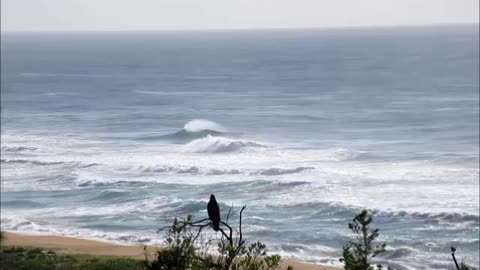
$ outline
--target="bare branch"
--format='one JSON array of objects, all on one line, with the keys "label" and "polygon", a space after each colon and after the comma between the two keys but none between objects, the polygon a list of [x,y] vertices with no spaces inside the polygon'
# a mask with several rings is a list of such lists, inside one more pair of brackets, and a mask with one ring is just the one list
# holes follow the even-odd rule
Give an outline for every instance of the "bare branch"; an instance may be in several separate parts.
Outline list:
[{"label": "bare branch", "polygon": [[[224,221],[220,221],[221,225],[219,229],[222,235],[219,246],[219,250],[222,254],[218,259],[225,261],[221,263],[225,268],[223,269],[230,269],[230,268],[237,258],[237,256],[241,256],[245,250],[245,241],[243,238],[242,224],[243,220],[243,213],[247,206],[245,205],[241,207],[239,214],[239,218],[238,231],[235,224],[235,238],[234,235],[234,230],[231,225],[228,224],[230,218],[237,214],[237,210],[233,206],[229,208]],[[189,235],[192,237],[192,244],[204,235],[202,233],[206,227],[211,227],[213,223],[208,217],[200,220],[194,221],[193,222],[190,215],[185,221],[177,221],[175,218],[174,226],[181,226],[179,227],[175,227],[183,230],[188,230]],[[165,227],[158,230],[161,231],[170,227]],[[197,228],[195,233],[193,228]],[[215,266],[221,265],[219,264]]]},{"label": "bare branch", "polygon": [[240,211],[239,218],[239,240],[238,244],[239,246],[243,245],[244,240],[243,242],[242,225],[242,216],[243,212],[246,208],[247,206],[246,205],[242,206],[242,207]]},{"label": "bare branch", "polygon": [[207,218],[204,219],[192,222],[179,221],[178,223],[180,223],[186,225],[193,226],[206,221],[211,221]]},{"label": "bare branch", "polygon": [[157,231],[157,233],[159,233],[164,230],[167,229],[171,228],[171,226],[166,226],[159,228]]},{"label": "bare branch", "polygon": [[199,236],[202,230],[205,226],[201,226],[203,227],[200,227],[195,237],[194,237],[192,242],[195,242]]},{"label": "bare branch", "polygon": [[219,229],[223,236],[232,244],[230,237],[228,236],[222,228]]}]

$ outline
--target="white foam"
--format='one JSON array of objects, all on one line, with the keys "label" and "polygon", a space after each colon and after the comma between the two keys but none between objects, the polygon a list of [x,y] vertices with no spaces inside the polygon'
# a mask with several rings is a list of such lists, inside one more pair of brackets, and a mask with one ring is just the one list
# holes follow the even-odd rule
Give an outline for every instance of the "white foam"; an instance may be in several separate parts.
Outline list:
[{"label": "white foam", "polygon": [[260,147],[263,145],[252,142],[240,140],[221,137],[208,135],[206,137],[195,140],[183,146],[182,150],[185,152],[198,153],[215,153],[232,152],[240,150],[247,147]]},{"label": "white foam", "polygon": [[225,132],[226,130],[223,126],[215,122],[209,120],[203,119],[195,119],[190,121],[184,125],[184,130],[192,132],[196,132],[204,130],[212,130],[216,131]]},{"label": "white foam", "polygon": [[[338,147],[319,149],[295,149],[274,145],[259,148],[256,142],[210,135],[183,145],[163,143],[121,143],[110,144],[101,141],[69,135],[45,136],[16,135],[3,133],[2,138],[2,147],[33,147],[38,150],[28,152],[30,156],[23,156],[25,151],[11,152],[2,152],[2,158],[9,160],[27,160],[38,164],[64,162],[58,166],[36,166],[31,170],[25,170],[25,164],[2,164],[2,191],[42,189],[66,189],[118,181],[135,181],[191,184],[193,178],[196,185],[224,182],[239,182],[263,179],[273,179],[284,182],[301,180],[315,184],[314,188],[303,190],[292,190],[292,194],[271,195],[265,203],[287,205],[296,203],[326,201],[355,206],[367,206],[378,209],[396,209],[421,212],[426,210],[442,212],[459,211],[470,213],[478,212],[478,168],[444,165],[426,161],[388,161],[355,159],[362,153],[353,149]],[[55,175],[64,175],[68,178],[56,178]]]}]

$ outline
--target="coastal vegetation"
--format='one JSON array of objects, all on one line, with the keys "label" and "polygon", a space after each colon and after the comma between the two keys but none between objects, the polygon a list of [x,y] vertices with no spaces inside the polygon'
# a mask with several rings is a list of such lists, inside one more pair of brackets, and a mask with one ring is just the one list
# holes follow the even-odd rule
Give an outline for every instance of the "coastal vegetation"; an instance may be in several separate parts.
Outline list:
[{"label": "coastal vegetation", "polygon": [[[375,239],[379,236],[379,228],[374,229],[370,228],[370,225],[373,220],[372,214],[366,210],[362,210],[359,214],[355,215],[352,222],[348,224],[348,226],[355,236],[355,240],[348,243],[344,246],[341,260],[345,265],[345,270],[373,270],[374,268],[370,264],[371,258],[375,257],[379,254],[385,252],[386,243],[375,243]],[[382,269],[383,265],[377,265],[377,269]],[[388,270],[393,268],[388,267]]]},{"label": "coastal vegetation", "polygon": [[[278,255],[267,255],[266,245],[258,241],[248,244],[243,236],[242,229],[242,215],[247,206],[243,206],[239,212],[239,221],[236,229],[228,222],[235,212],[235,208],[230,208],[226,216],[225,221],[220,221],[220,225],[214,227],[210,219],[204,219],[193,222],[192,215],[181,221],[175,219],[172,226],[168,228],[165,240],[165,249],[159,250],[156,259],[152,261],[148,261],[148,256],[146,256],[147,266],[147,270],[165,270],[169,269],[174,270],[189,269],[198,270],[202,269],[233,270],[271,270],[279,268],[281,257]],[[218,240],[207,233],[201,234],[209,227],[218,230],[222,236]],[[215,245],[216,249],[216,255],[210,252]]]},{"label": "coastal vegetation", "polygon": [[126,257],[104,256],[83,255],[77,254],[71,255],[63,254],[31,247],[12,247],[2,246],[0,254],[0,269],[5,270],[86,270],[144,270],[144,261]]},{"label": "coastal vegetation", "polygon": [[[216,270],[280,270],[281,256],[275,254],[269,255],[265,244],[257,241],[247,242],[242,233],[242,218],[246,205],[238,211],[238,222],[229,222],[237,213],[234,208],[230,208],[223,221],[214,228],[211,220],[207,218],[195,221],[191,215],[182,220],[175,219],[172,225],[158,230],[165,231],[164,245],[153,254],[145,246],[144,251],[144,259],[116,256],[101,256],[78,254],[64,254],[33,247],[0,246],[0,270],[45,270],[49,269],[64,270],[70,269],[97,270],[199,270],[207,269]],[[378,241],[379,229],[370,227],[373,220],[373,214],[366,210],[361,210],[348,224],[348,228],[352,231],[354,238],[343,246],[342,256],[340,260],[344,265],[344,270],[394,270],[389,266],[372,263],[372,259],[382,253],[386,252],[386,243]],[[476,268],[469,266],[462,260],[456,270],[476,270]],[[215,238],[210,229],[217,229],[221,234],[221,238]],[[452,256],[456,265],[455,254],[456,249],[452,247]],[[0,232],[0,241],[5,239],[4,233]],[[293,266],[287,265],[286,270],[293,270]]]}]

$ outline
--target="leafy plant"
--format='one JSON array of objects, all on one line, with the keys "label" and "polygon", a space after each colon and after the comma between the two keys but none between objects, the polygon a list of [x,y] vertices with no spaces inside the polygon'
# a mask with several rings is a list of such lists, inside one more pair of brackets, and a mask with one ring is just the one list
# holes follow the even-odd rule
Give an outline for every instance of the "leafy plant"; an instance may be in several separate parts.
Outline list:
[{"label": "leafy plant", "polygon": [[460,264],[460,268],[458,269],[463,270],[477,270],[477,268],[472,267],[468,265],[463,261]]},{"label": "leafy plant", "polygon": [[128,258],[105,256],[81,255],[72,255],[58,254],[52,251],[48,251],[36,248],[27,248],[11,246],[2,246],[0,253],[0,269],[5,270],[49,270],[53,269],[58,270],[144,270],[144,263],[140,260]]},{"label": "leafy plant", "polygon": [[[354,233],[356,238],[355,241],[351,241],[343,247],[343,257],[339,260],[345,264],[345,270],[372,270],[375,268],[368,263],[370,259],[385,251],[386,243],[375,244],[375,240],[379,235],[379,229],[371,229],[370,225],[373,220],[373,215],[366,210],[363,210],[356,215],[348,226],[350,230]],[[382,269],[382,265],[377,265],[377,269]]]},{"label": "leafy plant", "polygon": [[[266,245],[260,242],[256,242],[247,246],[242,233],[242,215],[246,207],[244,205],[239,212],[239,220],[237,231],[228,222],[234,212],[232,207],[226,216],[225,220],[220,222],[220,227],[216,228],[221,234],[221,238],[217,240],[203,234],[205,228],[213,228],[212,223],[209,219],[205,219],[193,221],[191,215],[182,221],[175,220],[173,224],[168,230],[165,240],[166,248],[158,251],[156,260],[152,261],[147,261],[147,269],[152,270],[180,270],[189,269],[196,270],[205,269],[228,270],[273,270],[278,268],[280,263],[281,257],[278,255],[267,255],[266,249]],[[215,241],[217,245],[218,254],[210,254],[208,249]]]},{"label": "leafy plant", "polygon": [[266,245],[260,242],[256,242],[252,244],[242,252],[243,257],[235,267],[236,269],[247,270],[261,270],[278,269],[281,258],[279,255],[273,255],[267,256]]},{"label": "leafy plant", "polygon": [[228,223],[229,220],[234,214],[233,208],[230,208],[225,220],[220,223],[224,228],[220,227],[220,231],[222,234],[222,238],[218,243],[218,251],[222,255],[218,257],[217,265],[222,269],[227,270],[270,270],[277,269],[279,266],[281,258],[279,255],[267,255],[266,245],[258,241],[247,246],[242,231],[242,223],[243,213],[247,206],[243,206],[239,212],[239,219],[238,228],[236,231]]},{"label": "leafy plant", "polygon": [[162,270],[166,269],[171,270],[178,270],[191,269],[197,258],[195,252],[196,250],[194,244],[195,238],[186,225],[191,221],[192,216],[188,216],[183,222],[178,222],[176,218],[171,226],[168,230],[165,240],[166,248],[158,251],[156,260],[152,261],[147,260],[147,269],[156,270]]}]

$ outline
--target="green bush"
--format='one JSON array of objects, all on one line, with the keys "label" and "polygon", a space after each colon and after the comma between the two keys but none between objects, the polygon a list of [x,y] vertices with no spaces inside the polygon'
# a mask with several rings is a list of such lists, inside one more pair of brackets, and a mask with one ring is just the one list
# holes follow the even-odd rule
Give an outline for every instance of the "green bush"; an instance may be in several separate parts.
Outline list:
[{"label": "green bush", "polygon": [[[344,263],[345,267],[345,270],[372,270],[375,268],[369,264],[370,259],[385,251],[386,243],[375,244],[375,240],[379,235],[379,229],[371,229],[370,224],[373,220],[373,215],[366,210],[363,210],[356,215],[348,226],[351,231],[355,234],[355,241],[351,241],[343,247],[343,253],[340,261]],[[382,265],[377,265],[377,269],[382,269]]]},{"label": "green bush", "polygon": [[[241,232],[243,207],[240,213],[240,219],[238,230],[234,231],[232,227],[227,223],[228,219],[233,212],[231,209],[227,216],[226,221],[222,221],[222,228],[219,230],[222,235],[221,239],[214,239],[203,233],[205,228],[211,228],[211,222],[207,219],[196,221],[192,221],[191,215],[182,221],[175,220],[172,225],[168,229],[165,239],[166,248],[158,251],[155,260],[151,261],[147,259],[146,264],[148,270],[183,270],[187,269],[196,270],[206,269],[219,270],[273,270],[278,268],[280,263],[281,257],[278,255],[267,255],[266,249],[266,245],[260,242],[256,242],[247,246]],[[216,243],[218,254],[211,254],[209,248]]]},{"label": "green bush", "polygon": [[472,267],[468,265],[463,261],[462,261],[460,265],[460,268],[458,269],[463,270],[477,270],[477,268]]},{"label": "green bush", "polygon": [[281,258],[279,255],[273,255],[267,256],[266,250],[266,246],[260,242],[257,242],[252,244],[242,252],[243,257],[239,261],[235,266],[235,269],[250,270],[261,270],[278,269]]},{"label": "green bush", "polygon": [[36,248],[8,247],[2,247],[0,254],[0,269],[5,270],[84,270],[144,270],[144,263],[140,260],[127,258],[109,257],[102,257],[86,255],[69,255],[57,254],[51,251],[46,251]]},{"label": "green bush", "polygon": [[147,269],[156,270],[175,270],[192,269],[195,264],[198,260],[195,253],[196,249],[194,245],[194,237],[186,225],[191,221],[191,216],[188,216],[183,222],[179,222],[175,219],[172,226],[169,229],[165,240],[166,248],[158,251],[156,260],[146,262]]}]

